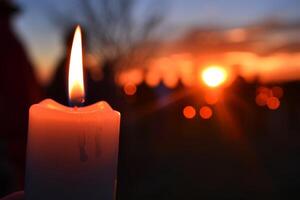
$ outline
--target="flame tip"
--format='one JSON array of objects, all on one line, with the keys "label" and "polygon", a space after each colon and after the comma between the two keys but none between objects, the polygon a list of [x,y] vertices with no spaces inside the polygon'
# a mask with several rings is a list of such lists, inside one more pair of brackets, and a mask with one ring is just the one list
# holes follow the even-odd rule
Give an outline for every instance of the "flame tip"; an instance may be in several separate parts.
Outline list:
[{"label": "flame tip", "polygon": [[80,29],[78,30],[81,30],[81,26],[78,24],[77,23],[76,30]]}]

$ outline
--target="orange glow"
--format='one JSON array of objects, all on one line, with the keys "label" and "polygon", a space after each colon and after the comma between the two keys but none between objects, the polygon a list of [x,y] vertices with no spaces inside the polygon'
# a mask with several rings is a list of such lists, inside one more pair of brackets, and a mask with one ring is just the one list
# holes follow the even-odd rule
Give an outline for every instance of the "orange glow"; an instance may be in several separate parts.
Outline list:
[{"label": "orange glow", "polygon": [[82,45],[81,32],[80,26],[77,26],[74,36],[73,41],[71,52],[69,69],[68,86],[69,95],[69,99],[72,103],[76,105],[79,104],[79,105],[84,102],[84,98],[85,94],[84,90],[83,71],[82,49]]},{"label": "orange glow", "polygon": [[224,84],[228,77],[227,71],[222,67],[216,66],[211,66],[205,69],[201,72],[201,77],[203,81],[207,86],[212,87],[217,87],[223,84]]},{"label": "orange glow", "polygon": [[234,29],[227,32],[226,35],[227,39],[228,39],[232,42],[241,42],[245,40],[247,36],[247,32],[245,30],[238,28],[236,29]]},{"label": "orange glow", "polygon": [[123,86],[130,82],[136,85],[138,85],[142,83],[144,78],[143,76],[143,72],[142,70],[137,68],[132,68],[134,69],[120,71],[115,77],[115,79],[116,83],[120,86]]},{"label": "orange glow", "polygon": [[257,88],[257,94],[264,94],[268,97],[272,96],[272,92],[269,88],[262,86],[261,86]]},{"label": "orange glow", "polygon": [[277,86],[276,86],[271,89],[272,91],[273,96],[274,96],[280,99],[281,98],[283,97],[284,92],[282,88]]},{"label": "orange glow", "polygon": [[265,93],[261,93],[257,95],[255,100],[257,105],[261,106],[265,106],[267,103],[268,97],[269,99],[268,95],[265,94]]},{"label": "orange glow", "polygon": [[207,104],[212,105],[216,104],[219,100],[219,93],[214,91],[210,91],[212,92],[207,92],[204,97]]},{"label": "orange glow", "polygon": [[131,69],[129,73],[130,81],[137,85],[141,84],[142,83],[144,78],[143,75],[143,71],[141,69],[135,68],[136,69]]},{"label": "orange glow", "polygon": [[158,86],[160,82],[160,78],[158,73],[152,72],[148,72],[145,77],[145,81],[148,86],[150,87],[154,87]]},{"label": "orange glow", "polygon": [[181,81],[184,86],[189,87],[193,86],[195,82],[195,79],[193,75],[189,75],[191,76],[183,76],[181,77]]},{"label": "orange glow", "polygon": [[257,105],[262,106],[268,105],[267,104],[267,102],[270,97],[272,97],[272,92],[269,88],[262,86],[261,86],[257,88],[256,92],[257,94],[255,100]]},{"label": "orange glow", "polygon": [[163,82],[166,87],[169,88],[175,88],[177,86],[178,82],[178,77],[177,79],[176,74],[172,73],[167,73],[163,78]]},{"label": "orange glow", "polygon": [[135,84],[128,83],[130,84],[126,84],[123,89],[124,89],[125,94],[131,96],[135,94],[137,90],[137,88]]},{"label": "orange glow", "polygon": [[183,110],[183,114],[185,118],[190,119],[194,118],[196,114],[196,111],[194,107],[190,106],[186,106]]},{"label": "orange glow", "polygon": [[178,74],[183,85],[188,87],[192,86],[195,82],[194,72],[195,68],[195,66],[190,54],[186,53],[187,54],[176,55],[178,56],[173,56],[175,60],[177,68]]},{"label": "orange glow", "polygon": [[268,97],[267,104],[268,108],[271,110],[275,110],[279,108],[280,106],[280,102],[278,98],[276,97],[270,97],[269,99]]},{"label": "orange glow", "polygon": [[200,108],[200,114],[201,118],[206,119],[210,119],[212,117],[213,113],[212,109],[208,106],[204,106]]}]

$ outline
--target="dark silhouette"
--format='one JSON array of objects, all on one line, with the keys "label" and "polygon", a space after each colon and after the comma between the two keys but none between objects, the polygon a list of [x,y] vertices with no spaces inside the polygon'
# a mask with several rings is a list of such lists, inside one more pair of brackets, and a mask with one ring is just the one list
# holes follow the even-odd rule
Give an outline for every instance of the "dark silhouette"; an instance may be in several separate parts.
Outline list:
[{"label": "dark silhouette", "polygon": [[0,199],[1,200],[23,200],[25,199],[24,195],[24,191],[18,191],[20,192],[15,192]]},{"label": "dark silhouette", "polygon": [[[1,116],[0,137],[0,153],[1,157],[0,166],[0,172],[1,176],[0,183],[0,196],[12,190],[20,189],[23,187],[26,141],[28,117],[28,110],[30,105],[40,100],[40,90],[34,75],[33,69],[21,44],[12,29],[12,17],[20,10],[10,2],[12,1],[2,0],[0,2],[0,42],[1,46],[0,51],[0,109]],[[8,180],[4,180],[6,176]],[[2,144],[5,140],[7,142]]]},{"label": "dark silhouette", "polygon": [[94,80],[89,77],[91,77],[90,72],[86,72],[87,81],[86,79],[87,85],[86,102],[87,104],[91,104],[101,100],[105,100],[106,101],[115,109],[120,108],[121,100],[122,99],[118,98],[119,94],[119,88],[116,86],[114,76],[114,61],[111,61],[107,60],[109,61],[105,61],[102,67],[103,78],[102,79],[98,81],[94,81]]}]

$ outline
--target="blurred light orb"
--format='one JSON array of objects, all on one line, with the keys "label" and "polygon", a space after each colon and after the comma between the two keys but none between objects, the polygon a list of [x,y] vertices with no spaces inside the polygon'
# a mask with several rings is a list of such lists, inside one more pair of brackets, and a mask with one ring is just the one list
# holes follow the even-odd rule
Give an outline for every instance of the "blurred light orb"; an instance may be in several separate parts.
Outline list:
[{"label": "blurred light orb", "polygon": [[138,85],[142,83],[144,79],[143,75],[143,71],[141,69],[137,68],[133,69],[132,69],[128,72],[129,80],[135,84],[136,85]]},{"label": "blurred light orb", "polygon": [[176,87],[178,83],[178,77],[176,77],[176,74],[171,73],[167,73],[163,78],[163,82],[166,87],[171,89]]},{"label": "blurred light orb", "polygon": [[255,99],[257,105],[260,106],[265,106],[267,103],[269,96],[268,95],[264,93],[261,93],[257,95]]},{"label": "blurred light orb", "polygon": [[215,92],[207,92],[204,97],[205,101],[207,104],[212,105],[216,104],[219,100],[220,96],[219,98],[219,93]]},{"label": "blurred light orb", "polygon": [[200,112],[199,113],[201,117],[201,118],[206,119],[210,119],[212,117],[213,113],[212,109],[208,106],[204,106],[200,108]]},{"label": "blurred light orb", "polygon": [[154,72],[148,72],[145,77],[145,81],[148,86],[153,88],[159,85],[161,80],[160,79],[160,75],[158,73]]},{"label": "blurred light orb", "polygon": [[280,106],[280,100],[276,97],[270,97],[269,99],[268,97],[267,103],[267,107],[271,110],[277,110]]},{"label": "blurred light orb", "polygon": [[267,87],[261,86],[257,88],[256,93],[259,94],[263,94],[267,96],[267,97],[271,97],[272,95],[272,90],[271,90]]},{"label": "blurred light orb", "polygon": [[143,81],[144,80],[143,71],[137,68],[134,68],[126,71],[122,71],[118,72],[115,78],[115,82],[120,86],[123,86],[129,83],[131,83],[137,85],[141,84]]},{"label": "blurred light orb", "polygon": [[128,82],[129,82],[128,78],[127,73],[123,72],[118,72],[120,73],[117,73],[115,77],[115,81],[119,86],[123,86]]},{"label": "blurred light orb", "polygon": [[131,96],[135,94],[137,90],[137,88],[135,84],[129,83],[123,86],[125,87],[123,88],[126,95]]},{"label": "blurred light orb", "polygon": [[210,87],[217,87],[223,84],[227,80],[228,76],[227,72],[223,67],[215,66],[212,66],[208,67],[202,71],[201,76],[202,79],[205,84]]},{"label": "blurred light orb", "polygon": [[279,99],[283,97],[284,92],[282,88],[278,86],[274,86],[273,88],[272,86],[272,90],[271,88],[273,96],[279,98]]},{"label": "blurred light orb", "polygon": [[185,108],[184,106],[183,113],[184,117],[188,119],[191,119],[195,117],[196,113],[196,111],[194,107],[192,106],[186,106]]}]

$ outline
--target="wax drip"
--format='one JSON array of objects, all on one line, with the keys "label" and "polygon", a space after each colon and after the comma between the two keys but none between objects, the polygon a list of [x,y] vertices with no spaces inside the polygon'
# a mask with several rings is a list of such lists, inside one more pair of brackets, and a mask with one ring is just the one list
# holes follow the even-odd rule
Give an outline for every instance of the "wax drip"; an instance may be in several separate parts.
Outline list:
[{"label": "wax drip", "polygon": [[80,135],[79,138],[79,147],[80,159],[83,163],[84,162],[88,160],[88,156],[86,150],[86,137],[85,133],[84,133]]},{"label": "wax drip", "polygon": [[95,145],[96,157],[100,157],[101,153],[101,148],[100,141],[101,143],[100,139],[100,135],[98,133],[95,137]]}]

